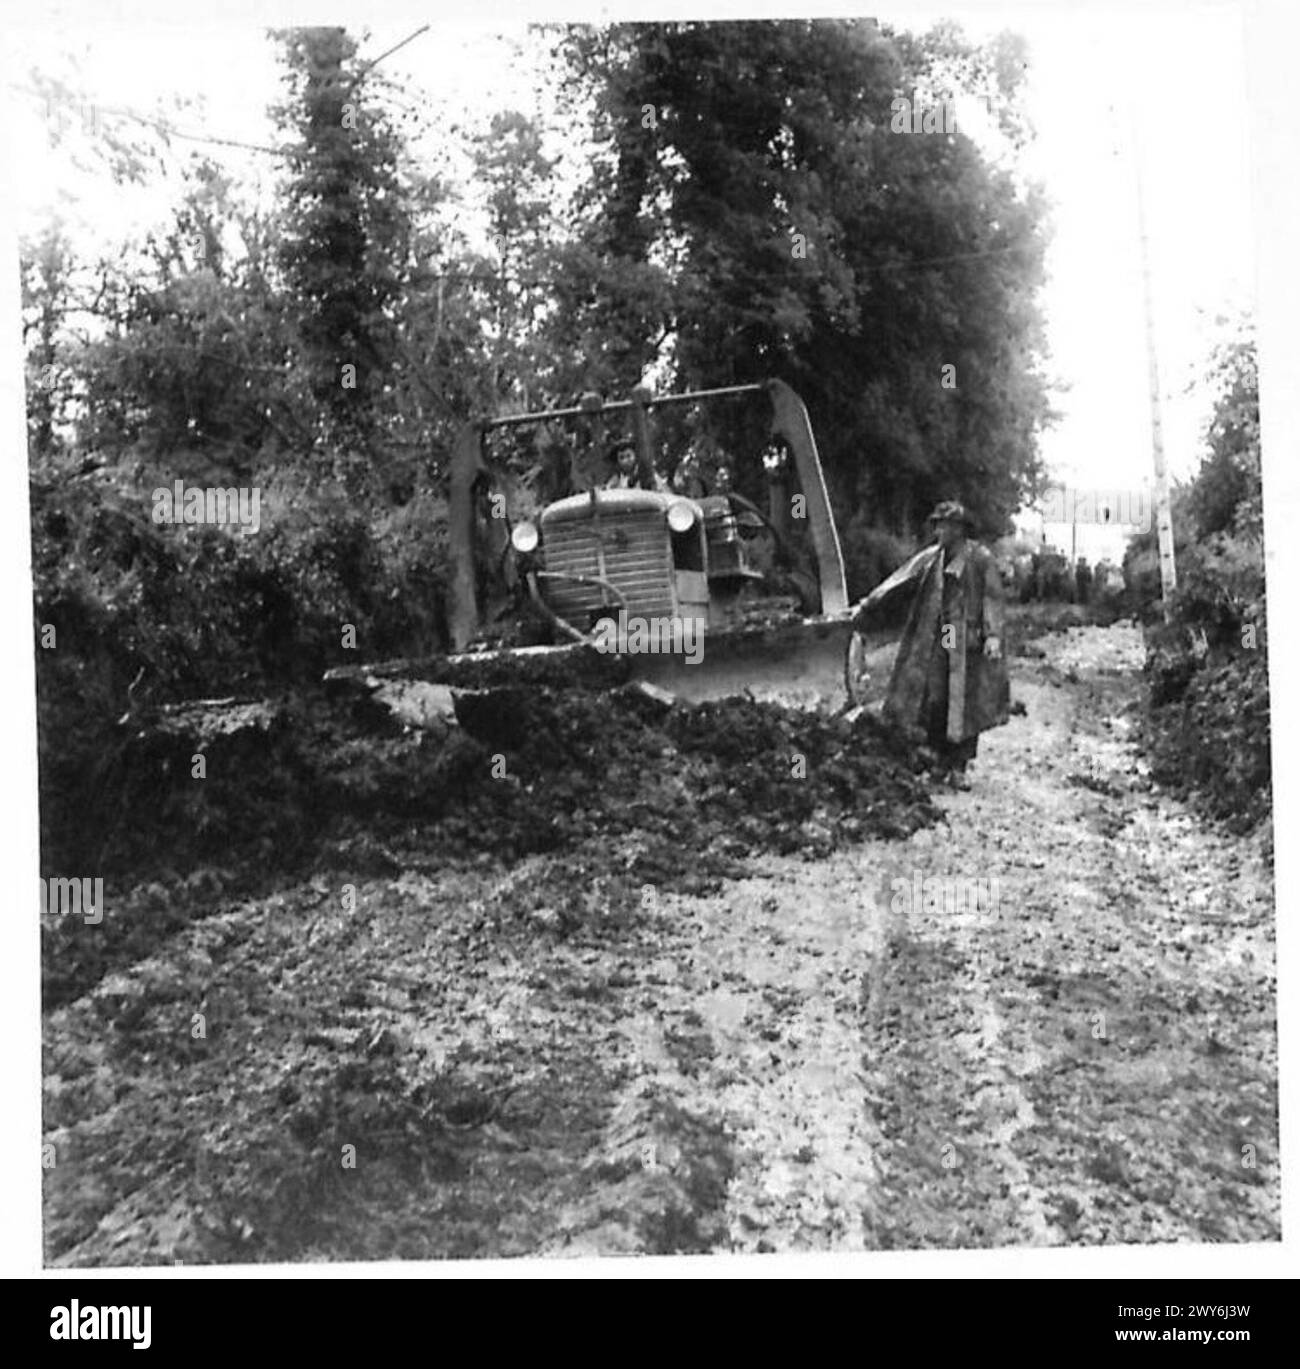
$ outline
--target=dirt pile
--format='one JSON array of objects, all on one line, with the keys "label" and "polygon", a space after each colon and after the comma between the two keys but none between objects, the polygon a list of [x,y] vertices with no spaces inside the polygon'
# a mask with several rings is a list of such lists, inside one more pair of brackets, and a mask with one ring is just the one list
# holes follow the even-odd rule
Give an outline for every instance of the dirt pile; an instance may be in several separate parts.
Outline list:
[{"label": "dirt pile", "polygon": [[[903,836],[936,818],[911,749],[867,714],[840,718],[739,698],[695,706],[670,704],[637,690],[587,691],[528,687],[459,693],[456,725],[440,735],[398,726],[383,710],[342,704],[314,694],[280,702],[257,727],[197,740],[166,731],[142,732],[119,758],[111,807],[121,817],[111,842],[86,853],[76,868],[104,870],[108,896],[119,912],[95,939],[86,937],[64,916],[45,920],[46,1004],[68,1001],[114,968],[137,959],[164,934],[274,877],[311,868],[363,874],[406,868],[441,869],[468,861],[513,862],[534,854],[563,851],[572,857],[552,870],[555,889],[522,888],[518,898],[565,923],[610,916],[652,888],[706,893],[759,850],[820,855],[867,836]],[[204,778],[195,778],[193,755],[205,754]]]},{"label": "dirt pile", "polygon": [[557,849],[572,853],[567,864],[549,866],[554,889],[531,884],[523,895],[535,909],[550,910],[563,929],[597,915],[608,918],[652,891],[705,893],[742,871],[745,856],[765,851],[819,856],[866,836],[901,837],[937,818],[910,748],[868,714],[839,718],[738,698],[687,707],[668,707],[633,690],[603,694],[507,690],[460,697],[461,746],[478,748],[480,755],[462,771],[460,791],[437,823],[436,840],[443,849],[488,849],[508,860]]},{"label": "dirt pile", "polygon": [[826,852],[845,838],[904,835],[935,818],[910,750],[866,713],[850,721],[738,698],[690,707],[668,706],[634,691],[594,694],[506,690],[460,697],[457,712],[465,734],[485,755],[468,771],[459,804],[449,807],[439,827],[441,837],[476,846],[483,843],[506,857],[637,831],[667,849],[672,869],[699,860],[715,875],[726,873],[726,858],[760,850]]}]

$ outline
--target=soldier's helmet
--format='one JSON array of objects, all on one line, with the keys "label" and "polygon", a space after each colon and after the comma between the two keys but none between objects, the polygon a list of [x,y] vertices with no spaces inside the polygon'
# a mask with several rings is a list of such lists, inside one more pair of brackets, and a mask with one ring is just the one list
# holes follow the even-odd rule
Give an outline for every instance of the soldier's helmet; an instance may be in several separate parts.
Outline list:
[{"label": "soldier's helmet", "polygon": [[973,521],[964,506],[956,500],[940,501],[928,516],[927,521],[932,524],[943,521],[953,521],[962,523],[968,529],[973,526]]}]

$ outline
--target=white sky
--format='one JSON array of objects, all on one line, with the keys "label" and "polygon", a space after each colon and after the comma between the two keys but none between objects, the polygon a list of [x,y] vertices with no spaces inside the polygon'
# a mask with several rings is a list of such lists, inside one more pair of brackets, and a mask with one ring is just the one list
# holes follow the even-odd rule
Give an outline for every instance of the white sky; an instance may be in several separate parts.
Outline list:
[{"label": "white sky", "polygon": [[[1210,397],[1196,383],[1213,340],[1216,315],[1251,305],[1254,273],[1242,19],[1237,5],[1119,7],[1037,5],[1031,8],[988,5],[875,9],[881,20],[920,30],[940,15],[955,18],[976,38],[1007,28],[1024,34],[1030,45],[1029,113],[1038,135],[1027,156],[1026,169],[1045,184],[1052,203],[1054,231],[1044,295],[1052,375],[1069,387],[1055,398],[1062,420],[1042,437],[1048,471],[1075,486],[1130,489],[1150,479],[1151,439],[1136,208],[1133,129],[1139,126],[1145,151],[1147,212],[1167,460],[1175,475],[1195,468]],[[73,77],[102,105],[155,113],[181,95],[197,102],[191,111],[166,115],[179,128],[253,142],[272,140],[265,107],[281,94],[273,48],[262,34],[269,21],[226,18],[195,25],[35,25],[12,30],[10,82],[21,83],[28,65]],[[376,55],[428,21],[433,27],[383,64],[453,125],[479,123],[499,107],[538,108],[539,96],[522,23],[373,12],[367,54]],[[108,248],[133,228],[164,218],[176,188],[167,182],[147,192],[125,191],[72,166],[66,153],[51,153],[43,132],[44,110],[9,87],[13,115],[5,121],[18,169],[18,224],[28,230],[57,205],[86,239]],[[274,159],[179,140],[175,159],[199,146],[249,177],[269,177]],[[355,33],[362,21],[341,15]]]}]

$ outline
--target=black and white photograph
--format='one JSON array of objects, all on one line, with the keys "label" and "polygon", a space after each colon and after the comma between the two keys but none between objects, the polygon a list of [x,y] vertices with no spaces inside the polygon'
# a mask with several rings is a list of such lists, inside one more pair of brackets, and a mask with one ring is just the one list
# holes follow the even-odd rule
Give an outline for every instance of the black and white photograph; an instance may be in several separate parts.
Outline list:
[{"label": "black and white photograph", "polygon": [[867,1272],[877,1260],[972,1251],[1065,1260],[1091,1249],[1282,1253],[1275,786],[1295,770],[1275,748],[1277,559],[1298,512],[1267,423],[1277,374],[1261,363],[1260,164],[1250,5],[578,8],[574,11],[326,7],[309,25],[260,11],[31,13],[6,30],[5,92],[17,427],[14,600],[15,764],[29,754],[40,929],[7,972],[39,1024],[40,1158],[27,1157],[45,1271],[570,1261],[607,1268],[615,1257],[739,1257],[742,1272],[829,1255]]}]

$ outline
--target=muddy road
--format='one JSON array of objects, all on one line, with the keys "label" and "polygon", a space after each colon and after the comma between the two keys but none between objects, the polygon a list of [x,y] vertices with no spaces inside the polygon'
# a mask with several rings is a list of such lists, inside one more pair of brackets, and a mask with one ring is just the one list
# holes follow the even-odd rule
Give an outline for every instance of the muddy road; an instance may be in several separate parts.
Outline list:
[{"label": "muddy road", "polygon": [[46,1176],[47,1259],[57,1265],[642,1253],[813,1251],[1279,1239],[1273,896],[1266,834],[1231,838],[1150,784],[1134,736],[1141,682],[1141,635],[1120,625],[1077,628],[1028,643],[1012,665],[1013,695],[1025,710],[982,741],[969,792],[934,791],[942,819],[898,839],[866,838],[826,853],[749,856],[742,876],[701,897],[644,882],[633,897],[575,918],[567,903],[602,897],[562,853],[531,855],[506,869],[486,857],[450,868],[416,858],[341,891],[327,876],[220,909],[46,1017],[46,1134],[59,1159]]}]

